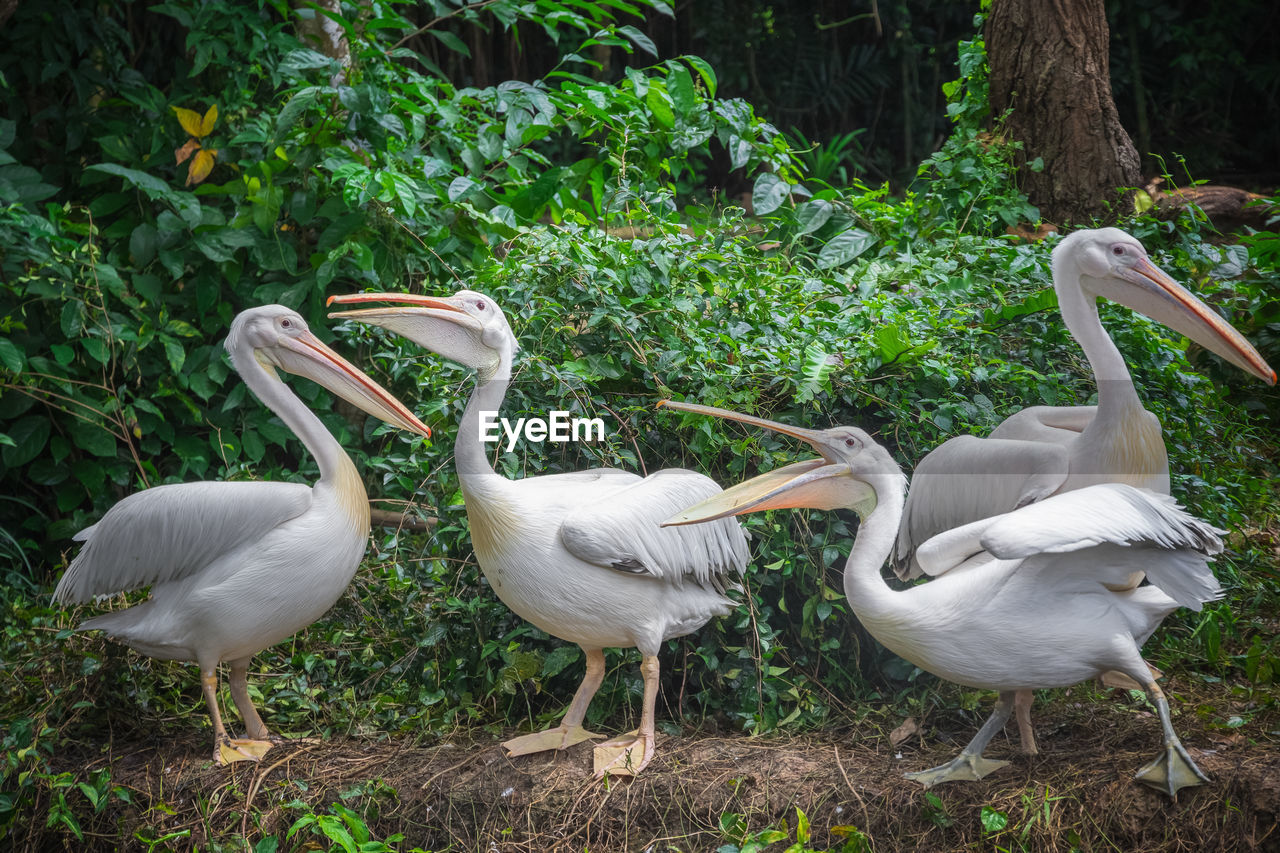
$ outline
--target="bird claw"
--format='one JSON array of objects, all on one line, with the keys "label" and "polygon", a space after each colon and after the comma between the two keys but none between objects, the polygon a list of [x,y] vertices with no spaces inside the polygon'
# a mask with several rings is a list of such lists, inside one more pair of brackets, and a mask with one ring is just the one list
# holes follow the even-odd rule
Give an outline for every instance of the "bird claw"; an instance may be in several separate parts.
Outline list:
[{"label": "bird claw", "polygon": [[1135,779],[1175,799],[1177,792],[1183,788],[1209,783],[1210,779],[1200,770],[1180,743],[1166,745],[1165,751],[1136,773]]},{"label": "bird claw", "polygon": [[977,781],[994,771],[1009,764],[1009,761],[984,759],[982,756],[963,752],[950,762],[927,770],[908,773],[904,774],[905,778],[919,782],[926,790],[944,782],[957,781]]}]

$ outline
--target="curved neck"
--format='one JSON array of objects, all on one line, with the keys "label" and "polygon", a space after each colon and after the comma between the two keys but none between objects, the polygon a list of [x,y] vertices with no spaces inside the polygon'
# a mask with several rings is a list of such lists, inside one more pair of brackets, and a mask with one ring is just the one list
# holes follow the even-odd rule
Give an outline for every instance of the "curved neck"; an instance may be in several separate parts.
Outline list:
[{"label": "curved neck", "polygon": [[1097,297],[1084,291],[1078,272],[1064,272],[1055,263],[1054,282],[1064,323],[1084,352],[1093,372],[1098,391],[1099,413],[1139,403],[1132,379],[1122,356],[1100,321],[1096,303]]},{"label": "curved neck", "polygon": [[259,400],[278,416],[299,439],[316,460],[321,476],[320,483],[331,483],[336,479],[355,472],[354,465],[339,443],[318,418],[275,373],[260,362],[252,350],[236,353],[233,362],[242,379]]},{"label": "curved neck", "polygon": [[480,371],[477,375],[477,386],[464,411],[455,439],[455,463],[462,486],[475,488],[486,480],[494,478],[505,479],[495,472],[489,460],[488,445],[480,439],[482,413],[488,414],[492,422],[493,413],[499,412],[511,379],[512,355],[508,352],[502,352],[497,366],[490,375]]},{"label": "curved neck", "polygon": [[843,579],[845,594],[857,614],[883,612],[893,608],[897,594],[884,581],[881,570],[891,553],[896,538],[906,496],[906,482],[899,470],[869,477],[867,481],[875,490],[877,507],[861,521],[845,567]]}]

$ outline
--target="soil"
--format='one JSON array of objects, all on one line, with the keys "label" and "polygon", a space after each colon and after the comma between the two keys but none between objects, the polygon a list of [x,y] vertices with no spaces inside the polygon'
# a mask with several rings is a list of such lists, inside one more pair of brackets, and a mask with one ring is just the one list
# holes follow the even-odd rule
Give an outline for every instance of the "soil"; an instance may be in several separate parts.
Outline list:
[{"label": "soil", "polygon": [[[1182,790],[1174,801],[1132,780],[1134,772],[1154,756],[1159,740],[1159,720],[1120,690],[1102,698],[1056,693],[1034,710],[1041,754],[1020,755],[1015,726],[993,741],[986,756],[1012,762],[980,782],[946,784],[927,792],[901,774],[947,761],[974,732],[983,714],[951,710],[894,747],[881,727],[848,728],[798,736],[659,735],[657,757],[638,778],[594,781],[590,743],[557,753],[508,758],[494,738],[424,744],[411,738],[295,740],[271,750],[260,764],[213,765],[208,729],[190,728],[143,743],[134,733],[107,743],[73,745],[55,757],[55,768],[84,776],[109,765],[113,783],[130,790],[132,803],[114,801],[96,816],[84,805],[85,844],[44,826],[49,803],[43,803],[26,836],[8,839],[18,849],[146,849],[145,842],[172,832],[174,848],[246,849],[267,833],[282,836],[307,806],[322,815],[335,801],[363,815],[376,839],[403,833],[399,848],[499,853],[534,851],[714,851],[733,840],[720,829],[723,814],[740,814],[751,832],[785,827],[794,842],[797,806],[813,824],[808,849],[874,850],[1234,851],[1280,850],[1280,725],[1273,701],[1258,702],[1224,685],[1207,685],[1192,697],[1175,685],[1176,728],[1211,784]],[[983,828],[983,813],[1007,816],[1004,829]],[[791,841],[764,848],[781,852]]]}]

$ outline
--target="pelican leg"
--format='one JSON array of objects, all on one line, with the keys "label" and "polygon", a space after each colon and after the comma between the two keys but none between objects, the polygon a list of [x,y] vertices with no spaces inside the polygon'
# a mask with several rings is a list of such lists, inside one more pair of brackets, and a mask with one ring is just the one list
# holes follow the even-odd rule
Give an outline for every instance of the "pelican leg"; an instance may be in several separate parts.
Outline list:
[{"label": "pelican leg", "polygon": [[260,758],[273,746],[283,742],[282,738],[271,734],[261,719],[248,694],[247,685],[247,671],[250,658],[230,662],[229,684],[234,702],[246,725],[247,739],[234,739],[230,742],[240,751],[249,753]]},{"label": "pelican leg", "polygon": [[1030,712],[1033,701],[1033,691],[1029,689],[1016,691],[1014,705],[1015,717],[1019,730],[1023,754],[1032,755],[1038,754],[1034,731],[1031,723]]},{"label": "pelican leg", "polygon": [[655,748],[655,710],[659,679],[660,665],[656,655],[644,655],[641,666],[644,682],[644,700],[641,722],[638,729],[596,746],[594,753],[594,768],[596,778],[602,778],[606,772],[614,776],[635,776],[651,762]]},{"label": "pelican leg", "polygon": [[1136,774],[1136,779],[1174,798],[1181,788],[1199,785],[1210,781],[1194,762],[1174,732],[1171,723],[1168,702],[1160,687],[1153,680],[1146,688],[1148,696],[1159,712],[1163,733],[1164,751]]},{"label": "pelican leg", "polygon": [[928,770],[904,774],[906,778],[919,782],[927,789],[941,783],[951,781],[977,781],[1010,762],[984,759],[981,755],[990,741],[1006,724],[1014,708],[1016,694],[1012,690],[1000,694],[992,714],[974,737],[952,761]]},{"label": "pelican leg", "polygon": [[200,665],[202,690],[211,718],[215,735],[215,743],[213,755],[215,763],[222,765],[238,761],[259,761],[262,755],[256,755],[250,750],[241,749],[236,742],[230,739],[223,724],[217,698],[217,681],[216,663],[211,666]]},{"label": "pelican leg", "polygon": [[562,750],[585,740],[597,738],[602,736],[586,730],[582,724],[591,701],[603,681],[605,665],[603,649],[584,649],[586,656],[586,673],[569,707],[558,726],[539,732],[510,739],[502,744],[508,755],[523,755],[549,750]]}]

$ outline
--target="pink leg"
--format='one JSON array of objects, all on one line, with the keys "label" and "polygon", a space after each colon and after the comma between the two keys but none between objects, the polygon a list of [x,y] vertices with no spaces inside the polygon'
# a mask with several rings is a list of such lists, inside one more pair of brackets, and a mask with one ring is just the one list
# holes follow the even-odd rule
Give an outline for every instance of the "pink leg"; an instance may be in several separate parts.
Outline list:
[{"label": "pink leg", "polygon": [[1033,691],[1029,689],[1017,691],[1015,695],[1015,714],[1021,738],[1021,743],[1023,754],[1034,755],[1039,753],[1037,747],[1030,717],[1030,711],[1033,701]]},{"label": "pink leg", "polygon": [[586,656],[586,673],[569,707],[558,726],[539,732],[510,739],[502,744],[509,755],[523,755],[549,750],[562,750],[577,743],[601,736],[585,729],[582,724],[591,701],[603,681],[605,666],[603,651],[599,649],[584,649]]},{"label": "pink leg", "polygon": [[635,775],[642,771],[652,760],[655,748],[655,710],[659,681],[660,665],[657,656],[644,655],[641,666],[644,683],[644,701],[640,726],[637,730],[597,746],[595,753],[595,775],[600,779],[606,772],[612,775]]}]

